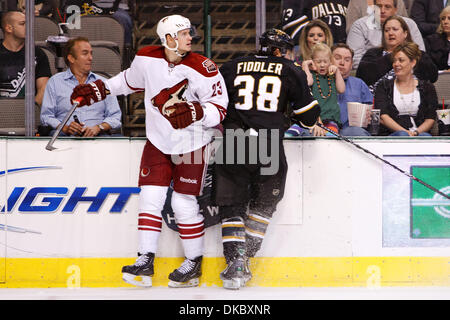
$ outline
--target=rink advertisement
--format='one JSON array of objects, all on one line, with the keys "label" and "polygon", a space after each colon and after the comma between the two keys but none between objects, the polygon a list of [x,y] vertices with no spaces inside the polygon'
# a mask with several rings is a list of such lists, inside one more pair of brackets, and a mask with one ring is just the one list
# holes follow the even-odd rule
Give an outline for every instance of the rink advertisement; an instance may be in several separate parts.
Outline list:
[{"label": "rink advertisement", "polygon": [[[411,201],[411,237],[417,239],[450,239],[450,209],[446,199],[442,196],[433,192],[417,182],[413,180],[412,184]],[[414,166],[410,168],[413,175],[424,180],[429,181],[435,185],[440,190],[447,194],[450,193],[449,187],[450,177],[450,165],[448,166],[438,166],[434,167],[426,166]]]},{"label": "rink advertisement", "polygon": [[[283,287],[302,286],[361,286],[450,285],[449,204],[432,193],[412,183],[409,179],[349,145],[332,138],[285,140],[286,155],[289,166],[285,195],[273,217],[260,252],[251,262],[252,277],[249,286]],[[44,149],[49,139],[0,138],[0,287],[128,287],[121,279],[121,266],[135,262],[137,246],[138,194],[137,180],[141,153],[145,140],[140,138],[94,139],[57,139],[58,149],[50,152]],[[358,143],[449,194],[450,139],[419,140],[414,143],[400,139],[387,143],[382,139],[354,139]],[[206,208],[212,222],[206,230],[202,286],[222,286],[219,274],[225,267],[222,251],[220,222],[218,225],[216,207]],[[155,262],[154,286],[167,286],[167,275],[184,260],[177,232],[169,227],[175,218],[168,216],[165,221]]]},{"label": "rink advertisement", "polygon": [[[383,245],[387,247],[450,247],[450,207],[449,200],[423,185],[386,167],[383,170]],[[388,156],[384,158],[402,168],[418,178],[446,194],[450,194],[450,156],[440,155],[425,155],[421,156],[403,155]]]}]

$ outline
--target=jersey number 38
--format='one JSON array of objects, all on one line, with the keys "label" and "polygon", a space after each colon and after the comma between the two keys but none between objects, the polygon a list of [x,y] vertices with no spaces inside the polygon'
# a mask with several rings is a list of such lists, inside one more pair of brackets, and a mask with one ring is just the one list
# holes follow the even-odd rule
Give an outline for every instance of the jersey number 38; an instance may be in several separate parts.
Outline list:
[{"label": "jersey number 38", "polygon": [[256,90],[257,97],[256,98],[256,108],[258,111],[275,112],[277,111],[281,87],[281,81],[279,77],[266,75],[261,78],[256,82],[254,77],[250,75],[240,75],[235,78],[234,83],[234,87],[239,86],[244,82],[244,87],[238,90],[239,97],[243,97],[243,103],[235,103],[235,108],[239,110],[251,110],[253,107],[253,98]]}]

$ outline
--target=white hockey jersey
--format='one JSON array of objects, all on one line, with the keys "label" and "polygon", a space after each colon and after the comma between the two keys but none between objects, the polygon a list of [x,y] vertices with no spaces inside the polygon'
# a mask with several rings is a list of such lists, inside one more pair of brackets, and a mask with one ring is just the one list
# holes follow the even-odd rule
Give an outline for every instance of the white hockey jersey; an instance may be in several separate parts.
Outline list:
[{"label": "white hockey jersey", "polygon": [[[210,59],[195,53],[190,53],[177,64],[170,63],[165,58],[164,47],[156,46],[149,46],[139,50],[130,68],[107,80],[106,85],[112,95],[124,95],[141,91],[145,91],[146,129],[146,136],[159,150],[166,154],[182,154],[198,149],[211,141],[214,132],[211,128],[218,125],[225,118],[228,101],[228,96],[224,80],[217,67]],[[152,103],[152,99],[163,90],[174,88],[187,79],[187,87],[182,93],[182,98],[188,101],[197,101],[203,106],[204,116],[202,120],[198,121],[183,129],[174,129],[169,122]]]}]

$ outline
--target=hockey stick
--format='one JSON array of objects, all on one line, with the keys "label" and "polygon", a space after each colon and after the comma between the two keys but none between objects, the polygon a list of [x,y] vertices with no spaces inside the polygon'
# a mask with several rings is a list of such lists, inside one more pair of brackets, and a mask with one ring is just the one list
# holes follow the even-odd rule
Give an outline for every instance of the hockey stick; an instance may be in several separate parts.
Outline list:
[{"label": "hockey stick", "polygon": [[[53,147],[53,145],[55,141],[64,127],[75,110],[79,105],[83,99],[82,97],[78,97],[73,104],[72,109],[68,112],[63,120],[57,128],[51,139],[48,144],[47,143],[46,149],[50,151],[57,149],[58,148]],[[110,90],[106,89],[106,95],[110,95]]]},{"label": "hockey stick", "polygon": [[340,139],[345,141],[351,144],[357,148],[371,155],[377,159],[392,167],[410,178],[419,183],[423,185],[433,191],[448,199],[450,199],[450,195],[448,195],[430,185],[422,180],[403,170],[386,160],[382,158],[368,150],[355,143],[349,139],[335,132],[319,123],[317,123],[318,126],[323,129],[332,134]]},{"label": "hockey stick", "polygon": [[52,151],[58,148],[54,147],[53,146],[53,145],[63,128],[76,109],[80,103],[81,102],[82,98],[77,98],[73,104],[73,105],[70,111],[68,112],[63,120],[57,128],[51,139],[47,145],[46,146],[46,150]]}]

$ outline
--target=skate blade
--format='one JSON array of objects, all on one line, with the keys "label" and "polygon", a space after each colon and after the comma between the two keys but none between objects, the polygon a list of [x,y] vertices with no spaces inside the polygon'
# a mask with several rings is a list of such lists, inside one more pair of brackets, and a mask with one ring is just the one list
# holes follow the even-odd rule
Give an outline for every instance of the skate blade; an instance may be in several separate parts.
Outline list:
[{"label": "skate blade", "polygon": [[245,282],[244,279],[236,278],[232,278],[234,279],[222,279],[223,283],[223,287],[226,289],[234,290],[238,290],[240,287],[244,287],[245,286]]},{"label": "skate blade", "polygon": [[244,277],[241,281],[240,285],[242,286],[240,287],[245,287],[248,281],[249,282],[251,280],[252,276],[246,276],[248,277]]},{"label": "skate blade", "polygon": [[[122,275],[122,279],[129,284],[141,287],[151,287],[152,285],[152,278],[149,276],[138,276],[131,274],[127,273],[123,273]],[[139,277],[143,280],[140,281],[136,280],[137,277]]]},{"label": "skate blade", "polygon": [[175,288],[182,288],[191,287],[195,287],[199,285],[199,279],[197,278],[195,278],[185,282],[178,282],[170,280],[168,284],[168,287]]}]

